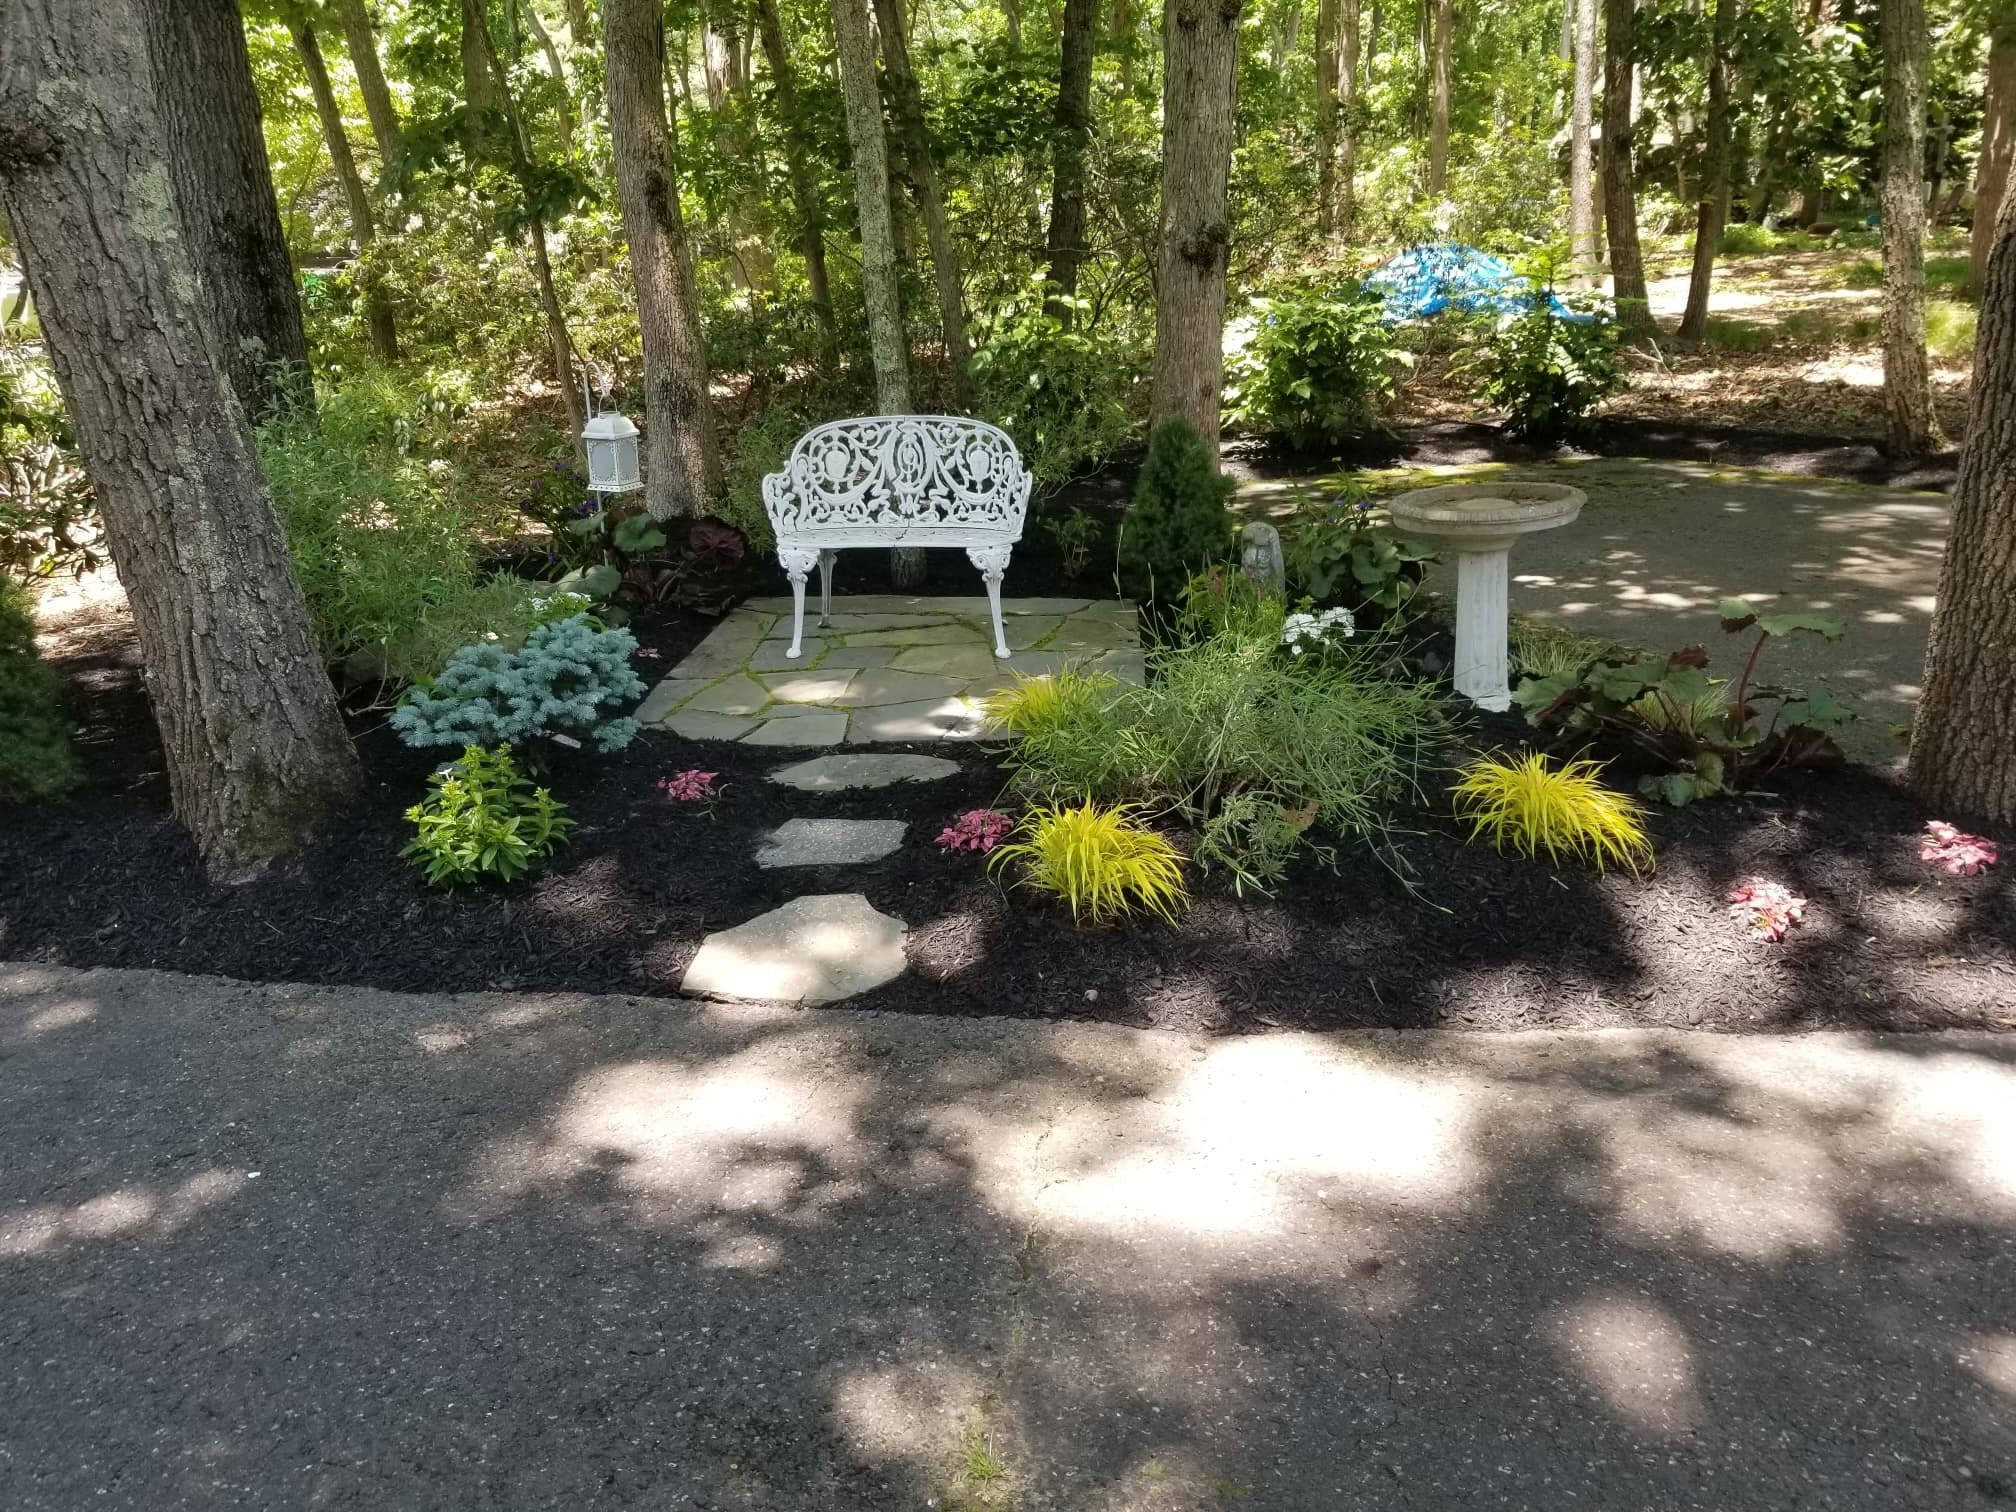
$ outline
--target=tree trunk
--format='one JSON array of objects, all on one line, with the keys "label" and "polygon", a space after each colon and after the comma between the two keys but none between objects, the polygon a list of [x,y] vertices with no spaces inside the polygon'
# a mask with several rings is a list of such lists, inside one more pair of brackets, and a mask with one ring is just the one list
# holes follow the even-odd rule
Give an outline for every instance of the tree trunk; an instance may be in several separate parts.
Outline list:
[{"label": "tree trunk", "polygon": [[498,117],[503,113],[493,69],[493,49],[488,29],[486,0],[461,0],[461,20],[459,36],[459,51],[464,87],[464,99],[472,120],[472,131],[480,140],[494,136]]},{"label": "tree trunk", "polygon": [[1711,50],[1707,63],[1708,100],[1706,153],[1696,215],[1696,233],[1688,298],[1677,335],[1682,342],[1698,343],[1705,337],[1715,261],[1726,221],[1731,170],[1731,132],[1728,57],[1732,47],[1739,0],[1715,0]]},{"label": "tree trunk", "polygon": [[1359,0],[1338,0],[1341,22],[1340,89],[1334,225],[1337,240],[1347,245],[1355,232],[1355,168],[1359,93]]},{"label": "tree trunk", "polygon": [[342,114],[336,101],[318,38],[297,0],[288,0],[284,7],[286,21],[306,74],[333,166],[344,191],[356,254],[360,264],[360,281],[370,342],[375,354],[383,361],[396,361],[400,355],[394,318],[374,257],[375,226],[371,203],[352,154]]},{"label": "tree trunk", "polygon": [[820,331],[822,361],[831,368],[838,361],[839,344],[824,249],[824,217],[797,92],[795,72],[787,50],[776,0],[756,0],[760,36],[771,77],[776,110],[782,123],[789,181],[799,225],[800,243],[806,266],[810,298]]},{"label": "tree trunk", "polygon": [[[1075,298],[1086,233],[1085,166],[1091,131],[1091,86],[1098,17],[1098,0],[1065,0],[1060,48],[1059,90],[1054,119],[1053,184],[1047,242],[1048,282],[1064,302]],[[1059,318],[1069,325],[1075,313],[1068,302],[1055,306]]]},{"label": "tree trunk", "polygon": [[390,165],[400,156],[402,140],[400,121],[378,56],[374,30],[364,0],[337,0],[336,10],[382,163]]},{"label": "tree trunk", "polygon": [[34,283],[51,358],[103,516],[108,547],[129,597],[176,810],[214,874],[222,877],[300,846],[357,786],[357,767],[255,455],[245,414],[231,392],[180,223],[144,8],[137,0],[11,0],[0,50],[0,196]]},{"label": "tree trunk", "polygon": [[1989,253],[2016,157],[2016,18],[1997,23],[1991,36],[1982,137],[1976,181],[1971,242],[1970,282],[1977,291],[1985,287]]},{"label": "tree trunk", "polygon": [[1164,18],[1164,98],[1161,197],[1151,429],[1172,416],[1189,422],[1216,456],[1222,403],[1224,321],[1229,237],[1227,191],[1234,134],[1241,0],[1167,0]]},{"label": "tree trunk", "polygon": [[279,215],[260,119],[260,110],[236,0],[150,0],[148,11],[162,91],[158,104],[168,135],[168,152],[188,255],[203,285],[203,297],[231,386],[249,418],[257,420],[278,404],[313,401],[299,289]]},{"label": "tree trunk", "polygon": [[1431,43],[1431,113],[1427,194],[1438,199],[1445,195],[1450,126],[1454,13],[1453,0],[1433,0],[1433,31]]},{"label": "tree trunk", "polygon": [[908,162],[909,177],[925,227],[933,264],[935,288],[954,391],[963,397],[968,393],[970,346],[966,329],[959,258],[937,180],[933,150],[929,141],[921,93],[909,60],[902,0],[873,0],[893,110]]},{"label": "tree trunk", "polygon": [[526,0],[520,13],[546,61],[549,74],[554,81],[558,96],[556,105],[558,126],[564,153],[571,158],[574,152],[574,104],[569,93],[567,77],[556,47],[545,27],[532,0]]},{"label": "tree trunk", "polygon": [[663,86],[663,12],[659,0],[603,0],[608,106],[617,185],[637,298],[644,356],[648,461],[645,475],[647,512],[656,519],[703,514],[713,508],[721,492],[721,463],[689,252],[681,219],[672,132],[667,120]]},{"label": "tree trunk", "polygon": [[861,244],[863,289],[875,376],[878,410],[890,414],[908,413],[911,408],[907,353],[900,303],[893,229],[889,212],[889,178],[882,112],[874,74],[873,46],[865,0],[832,0],[839,68],[853,163]]},{"label": "tree trunk", "polygon": [[1570,223],[1571,251],[1578,281],[1592,282],[1598,259],[1596,240],[1596,208],[1592,148],[1592,129],[1596,36],[1596,0],[1574,0],[1575,27],[1573,39],[1570,172]]},{"label": "tree trunk", "polygon": [[1633,32],[1637,0],[1605,0],[1605,69],[1603,178],[1613,296],[1618,318],[1629,339],[1641,342],[1655,337],[1639,241],[1634,169],[1634,75]]},{"label": "tree trunk", "polygon": [[1910,774],[1913,785],[1935,812],[1955,819],[1970,816],[2005,825],[2016,823],[2016,199],[2006,199],[1999,212],[1982,290],[1974,368],[1975,397],[1952,499],[1951,524],[1927,652],[1924,690],[1912,728]]},{"label": "tree trunk", "polygon": [[1883,316],[1885,417],[1888,449],[1893,457],[1914,457],[1934,449],[1940,440],[1933,408],[1925,323],[1924,87],[1928,37],[1923,0],[1882,0],[1882,37],[1884,58],[1881,213],[1885,299]]},{"label": "tree trunk", "polygon": [[1327,244],[1334,236],[1336,204],[1336,167],[1339,108],[1339,60],[1337,50],[1338,0],[1319,0],[1314,39],[1316,142],[1317,231]]}]

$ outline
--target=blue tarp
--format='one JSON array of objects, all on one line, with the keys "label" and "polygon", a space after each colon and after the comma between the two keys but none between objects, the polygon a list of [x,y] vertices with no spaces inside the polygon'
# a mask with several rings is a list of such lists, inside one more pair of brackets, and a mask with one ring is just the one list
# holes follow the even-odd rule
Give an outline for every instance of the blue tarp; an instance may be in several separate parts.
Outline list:
[{"label": "blue tarp", "polygon": [[[1363,288],[1383,301],[1383,318],[1390,323],[1433,316],[1453,306],[1465,312],[1508,313],[1524,309],[1532,298],[1529,279],[1517,273],[1507,261],[1473,247],[1454,242],[1417,245],[1396,255],[1364,279]],[[1578,319],[1556,296],[1547,296],[1556,315]]]}]

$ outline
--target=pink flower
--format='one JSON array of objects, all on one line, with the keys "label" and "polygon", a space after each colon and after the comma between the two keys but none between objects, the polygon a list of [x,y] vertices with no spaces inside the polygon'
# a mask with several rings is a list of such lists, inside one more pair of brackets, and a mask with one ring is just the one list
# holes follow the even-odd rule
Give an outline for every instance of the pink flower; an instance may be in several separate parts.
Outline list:
[{"label": "pink flower", "polygon": [[1781,884],[1757,879],[1753,879],[1729,892],[1729,914],[1743,920],[1755,935],[1764,940],[1774,942],[1783,940],[1791,929],[1801,924],[1808,900],[1794,894]]},{"label": "pink flower", "polygon": [[1976,875],[1996,863],[1999,858],[1998,846],[1985,838],[1960,831],[1950,823],[1934,820],[1926,823],[1927,838],[1921,843],[1920,860],[1936,865],[1951,875]]},{"label": "pink flower", "polygon": [[659,659],[661,654],[658,649],[641,645],[634,648],[631,654],[634,658],[645,659]]},{"label": "pink flower", "polygon": [[673,800],[683,802],[698,802],[711,801],[719,796],[719,791],[714,785],[719,773],[691,769],[659,780],[655,786]]},{"label": "pink flower", "polygon": [[1001,842],[1012,826],[1012,820],[1005,814],[989,809],[975,809],[962,814],[953,823],[942,830],[936,841],[940,848],[947,851],[989,852]]}]

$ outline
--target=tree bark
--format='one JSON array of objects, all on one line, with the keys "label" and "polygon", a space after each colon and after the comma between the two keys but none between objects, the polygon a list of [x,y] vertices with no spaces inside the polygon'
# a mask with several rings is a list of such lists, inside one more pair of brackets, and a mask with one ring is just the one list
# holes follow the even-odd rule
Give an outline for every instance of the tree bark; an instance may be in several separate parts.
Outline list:
[{"label": "tree bark", "polygon": [[1454,13],[1453,0],[1433,0],[1433,29],[1430,50],[1431,88],[1431,111],[1427,194],[1440,199],[1446,188],[1451,108]]},{"label": "tree bark", "polygon": [[1998,22],[1991,34],[1981,145],[1975,190],[1969,281],[1977,291],[1984,288],[1989,255],[2000,210],[2016,159],[2016,17]]},{"label": "tree bark", "polygon": [[1571,251],[1578,281],[1591,282],[1597,262],[1596,207],[1592,149],[1592,129],[1595,64],[1596,0],[1573,0],[1574,18],[1572,99],[1570,117],[1570,225]]},{"label": "tree bark", "polygon": [[1885,299],[1883,316],[1885,417],[1888,450],[1893,457],[1915,457],[1934,449],[1941,441],[1934,413],[1926,339],[1924,242],[1926,222],[1924,182],[1925,119],[1924,96],[1928,37],[1923,0],[1882,0],[1884,72],[1881,211]]},{"label": "tree bark", "polygon": [[1603,114],[1603,178],[1613,296],[1618,319],[1630,339],[1640,341],[1655,337],[1638,233],[1634,157],[1634,26],[1637,0],[1605,0],[1605,90]]},{"label": "tree bark", "polygon": [[487,0],[461,0],[461,19],[459,35],[459,53],[464,85],[464,100],[470,114],[472,130],[480,140],[493,136],[502,107],[493,67],[493,48],[488,29]]},{"label": "tree bark", "polygon": [[1154,369],[1151,428],[1172,416],[1189,422],[1216,456],[1222,403],[1223,339],[1229,235],[1227,191],[1235,127],[1238,45],[1243,0],[1167,0],[1164,17],[1164,106]]},{"label": "tree bark", "polygon": [[[1053,184],[1047,240],[1048,283],[1065,302],[1076,297],[1079,266],[1085,254],[1086,218],[1085,167],[1092,126],[1091,87],[1100,0],[1065,0],[1060,48],[1059,93],[1054,117]],[[1067,302],[1055,306],[1059,318],[1069,325],[1076,314]]]},{"label": "tree bark", "polygon": [[832,0],[839,68],[853,163],[862,254],[862,277],[879,411],[893,415],[911,411],[907,353],[899,297],[899,282],[889,204],[888,162],[881,106],[875,80],[873,46],[865,0]]},{"label": "tree bark", "polygon": [[256,420],[280,404],[313,402],[299,288],[279,215],[260,119],[260,108],[236,0],[151,0],[147,8],[161,93],[158,104],[164,122],[183,233],[231,386],[249,418]]},{"label": "tree bark", "polygon": [[374,29],[364,0],[337,0],[336,8],[350,58],[363,96],[374,139],[383,163],[390,166],[400,156],[402,142],[400,121],[379,59]]},{"label": "tree bark", "polygon": [[760,36],[771,77],[775,107],[782,124],[789,182],[799,225],[800,245],[805,262],[811,303],[820,330],[822,359],[829,368],[838,361],[839,344],[824,248],[824,217],[797,92],[795,72],[786,46],[777,0],[757,0],[757,16]]},{"label": "tree bark", "polygon": [[1913,724],[1909,768],[1913,785],[1930,806],[1947,817],[1974,816],[1996,824],[2016,824],[2016,196],[2001,205],[1982,289],[1974,367],[1975,397],[1953,495],[1951,526],[1928,644],[1924,692]]},{"label": "tree bark", "polygon": [[356,254],[360,263],[360,281],[370,342],[375,354],[383,361],[397,361],[399,354],[395,319],[372,253],[376,232],[371,202],[357,168],[316,33],[296,0],[290,0],[283,6],[287,24],[306,74],[333,166],[344,192]]},{"label": "tree bark", "polygon": [[909,60],[903,0],[873,0],[893,112],[908,162],[909,178],[925,227],[933,265],[935,289],[954,391],[965,398],[971,385],[967,367],[971,351],[966,329],[960,263],[936,175],[934,153],[929,140],[920,88]]},{"label": "tree bark", "polygon": [[644,358],[648,460],[645,501],[654,519],[703,514],[715,505],[721,490],[721,463],[690,256],[681,219],[672,130],[668,123],[663,88],[663,11],[659,0],[603,0],[608,106],[617,185],[637,297]]},{"label": "tree bark", "polygon": [[1355,168],[1359,98],[1360,0],[1338,0],[1341,24],[1339,111],[1334,223],[1337,241],[1348,244],[1355,231]]},{"label": "tree bark", "polygon": [[1314,66],[1315,76],[1317,231],[1327,243],[1335,233],[1337,145],[1339,110],[1339,61],[1337,49],[1338,0],[1318,0],[1314,42]]},{"label": "tree bark", "polygon": [[1728,58],[1733,42],[1739,0],[1714,0],[1711,48],[1706,67],[1708,88],[1707,137],[1704,167],[1697,204],[1695,240],[1688,298],[1677,335],[1683,342],[1698,343],[1705,337],[1714,267],[1727,217],[1731,162],[1731,134]]},{"label": "tree bark", "polygon": [[571,98],[566,74],[556,47],[539,16],[536,4],[527,0],[519,12],[546,60],[548,71],[557,89],[557,123],[564,153],[570,158],[574,152],[574,103]]},{"label": "tree bark", "polygon": [[230,389],[181,225],[145,10],[138,0],[11,0],[0,42],[0,196],[32,277],[50,355],[102,513],[108,546],[131,604],[176,811],[214,874],[224,877],[300,846],[357,786],[356,764],[255,455],[245,414]]}]

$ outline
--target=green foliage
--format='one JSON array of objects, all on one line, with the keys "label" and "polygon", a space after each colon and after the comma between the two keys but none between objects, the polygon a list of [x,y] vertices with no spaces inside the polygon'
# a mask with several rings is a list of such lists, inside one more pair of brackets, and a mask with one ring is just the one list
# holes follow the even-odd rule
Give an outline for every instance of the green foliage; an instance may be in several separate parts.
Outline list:
[{"label": "green foliage", "polygon": [[[983,324],[992,331],[971,357],[971,371],[979,387],[979,412],[1011,435],[1039,491],[1049,492],[1100,467],[1135,431],[1127,400],[1139,377],[1139,357],[1088,331],[1076,320],[1067,325],[1047,303],[1040,278],[1034,287],[1007,303]],[[1073,299],[1069,308],[1082,320],[1086,302]]]},{"label": "green foliage", "polygon": [[1641,779],[1640,792],[1659,801],[1681,806],[1700,798],[1740,792],[1782,767],[1839,760],[1831,733],[1854,716],[1828,694],[1757,684],[1753,676],[1768,641],[1802,633],[1837,639],[1842,631],[1833,620],[1806,614],[1759,615],[1745,600],[1726,600],[1721,607],[1721,626],[1730,635],[1756,630],[1757,636],[1734,688],[1707,675],[1708,655],[1701,647],[1688,647],[1662,659],[1637,651],[1606,647],[1580,666],[1521,680],[1513,696],[1532,724],[1568,742],[1601,737],[1655,763],[1659,769]]},{"label": "green foliage", "polygon": [[1617,356],[1622,329],[1590,300],[1579,296],[1560,296],[1571,314],[1557,314],[1548,295],[1548,279],[1535,278],[1540,292],[1517,311],[1498,317],[1482,345],[1464,366],[1475,378],[1481,401],[1507,413],[1507,430],[1524,439],[1547,442],[1571,439],[1586,431],[1592,411],[1605,398],[1625,386]]},{"label": "green foliage", "polygon": [[1102,535],[1100,523],[1081,509],[1073,509],[1066,515],[1051,515],[1042,520],[1042,528],[1059,548],[1061,569],[1067,578],[1076,579],[1084,576],[1090,566],[1093,553]]},{"label": "green foliage", "polygon": [[1754,222],[1732,222],[1724,227],[1720,248],[1722,255],[1751,255],[1767,253],[1780,250],[1781,238],[1769,228]]},{"label": "green foliage", "polygon": [[1327,503],[1299,492],[1295,516],[1284,536],[1284,556],[1291,591],[1305,595],[1317,606],[1342,606],[1358,613],[1374,608],[1391,613],[1405,605],[1418,588],[1427,563],[1436,559],[1432,547],[1392,537],[1376,525],[1373,503],[1360,486],[1346,480]]},{"label": "green foliage", "polygon": [[1299,450],[1326,447],[1383,430],[1380,408],[1391,394],[1395,369],[1412,358],[1381,317],[1382,302],[1352,282],[1341,287],[1305,285],[1253,301],[1255,323],[1252,338],[1233,366],[1229,409],[1233,420],[1281,436]]},{"label": "green foliage", "polygon": [[1235,522],[1227,505],[1236,485],[1218,471],[1209,448],[1187,422],[1171,418],[1157,427],[1150,441],[1133,500],[1120,528],[1117,568],[1122,590],[1139,599],[1168,598],[1180,592],[1194,574],[1230,555]]},{"label": "green foliage", "polygon": [[1587,860],[1600,872],[1613,862],[1641,875],[1651,869],[1654,855],[1643,825],[1644,811],[1636,802],[1601,783],[1601,763],[1579,758],[1554,767],[1538,752],[1518,758],[1482,758],[1465,768],[1452,791],[1457,814],[1471,823],[1471,839],[1488,838],[1496,849],[1533,858],[1544,852],[1551,862],[1566,857]]},{"label": "green foliage", "polygon": [[1140,910],[1172,923],[1187,900],[1180,855],[1167,839],[1142,825],[1133,810],[1125,806],[1100,808],[1088,802],[1070,807],[1040,806],[1032,810],[1017,830],[1017,838],[996,848],[988,859],[990,871],[1017,862],[1024,868],[1019,884],[1055,895],[1069,904],[1076,922],[1102,924]]},{"label": "green foliage", "polygon": [[38,802],[61,796],[75,784],[76,774],[58,679],[37,657],[31,601],[24,587],[0,576],[0,802]]},{"label": "green foliage", "polygon": [[86,476],[53,377],[45,363],[31,359],[26,349],[0,342],[0,578],[26,578],[92,570],[102,562],[95,496]]},{"label": "green foliage", "polygon": [[628,664],[637,643],[627,631],[601,628],[585,613],[539,625],[515,652],[493,642],[462,647],[435,680],[415,682],[389,721],[405,743],[415,747],[504,744],[513,746],[537,736],[591,743],[602,752],[623,749],[638,732],[634,718],[609,718],[609,712],[643,697],[645,685]]},{"label": "green foliage", "polygon": [[429,885],[450,886],[483,880],[514,881],[566,840],[574,825],[559,802],[519,773],[508,746],[491,751],[470,744],[459,759],[429,777],[429,797],[405,811],[417,834],[401,853],[423,868]]}]

